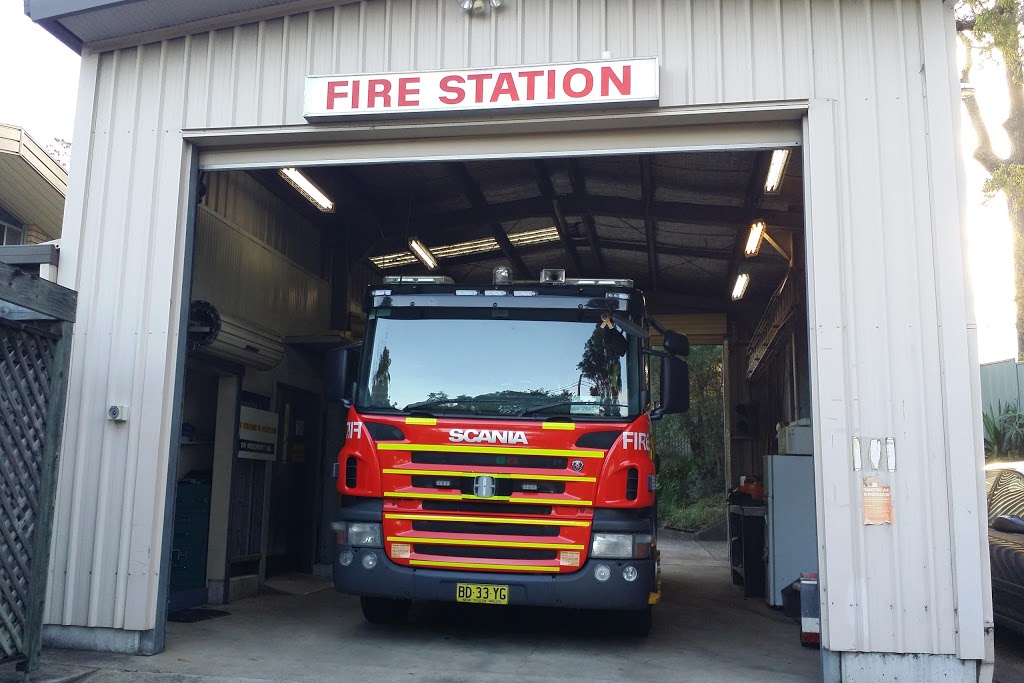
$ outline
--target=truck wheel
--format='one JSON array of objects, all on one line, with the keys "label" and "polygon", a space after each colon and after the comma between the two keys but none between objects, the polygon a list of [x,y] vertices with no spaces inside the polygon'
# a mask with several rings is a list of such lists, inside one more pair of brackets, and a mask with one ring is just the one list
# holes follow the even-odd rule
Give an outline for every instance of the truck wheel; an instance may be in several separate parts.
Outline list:
[{"label": "truck wheel", "polygon": [[637,637],[647,637],[652,627],[652,607],[648,606],[640,610],[635,610],[625,611],[621,613],[621,624],[623,632],[627,635]]},{"label": "truck wheel", "polygon": [[362,612],[366,621],[372,624],[397,624],[405,622],[411,606],[411,600],[361,596],[360,600]]}]

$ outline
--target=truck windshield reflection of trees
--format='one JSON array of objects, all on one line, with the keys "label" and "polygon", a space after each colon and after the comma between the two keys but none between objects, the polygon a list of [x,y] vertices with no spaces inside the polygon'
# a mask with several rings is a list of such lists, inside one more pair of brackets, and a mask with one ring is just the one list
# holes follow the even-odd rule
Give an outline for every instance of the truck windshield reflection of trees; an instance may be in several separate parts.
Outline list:
[{"label": "truck windshield reflection of trees", "polygon": [[[427,411],[432,413],[519,416],[534,414],[597,418],[625,418],[641,412],[636,395],[630,401],[629,382],[638,382],[637,346],[609,322],[514,320],[408,320],[379,318],[360,404],[369,410]],[[462,344],[469,332],[477,335],[471,348]],[[465,391],[468,385],[486,389],[494,386],[492,391]],[[522,388],[507,388],[509,384],[527,385]],[[558,388],[548,389],[543,384],[553,384]]]}]

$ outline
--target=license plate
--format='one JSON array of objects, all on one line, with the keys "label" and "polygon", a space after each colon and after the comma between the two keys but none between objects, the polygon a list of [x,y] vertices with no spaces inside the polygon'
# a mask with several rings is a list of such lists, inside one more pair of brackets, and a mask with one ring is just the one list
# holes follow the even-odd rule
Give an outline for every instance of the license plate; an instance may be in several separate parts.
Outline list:
[{"label": "license plate", "polygon": [[457,602],[508,605],[508,585],[473,584],[460,583],[456,585],[456,598]]}]

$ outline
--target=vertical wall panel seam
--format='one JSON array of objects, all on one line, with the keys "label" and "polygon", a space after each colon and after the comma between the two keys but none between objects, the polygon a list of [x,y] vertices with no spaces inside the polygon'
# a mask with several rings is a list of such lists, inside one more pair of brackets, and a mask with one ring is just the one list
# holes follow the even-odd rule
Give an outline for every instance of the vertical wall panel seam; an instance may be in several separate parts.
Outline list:
[{"label": "vertical wall panel seam", "polygon": [[[289,43],[290,35],[290,16],[285,16],[282,21],[282,47],[280,71],[281,85],[282,91],[288,81]],[[282,122],[287,120],[287,97],[281,97],[280,112]]]},{"label": "vertical wall panel seam", "polygon": [[365,73],[366,55],[366,0],[360,0],[359,6],[358,29],[358,73]]},{"label": "vertical wall panel seam", "polygon": [[[782,97],[786,98],[789,96],[787,87],[786,66],[784,53],[785,37],[785,33],[783,19],[783,0],[776,0],[775,6],[776,14],[776,34],[778,38],[776,41],[776,57],[779,67],[778,72],[780,80],[780,87],[779,91]],[[807,42],[811,42],[808,38]]]},{"label": "vertical wall panel seam", "polygon": [[340,49],[340,29],[342,9],[340,5],[336,5],[333,9],[332,24],[331,69],[331,73],[337,73],[341,72],[339,59]]},{"label": "vertical wall panel seam", "polygon": [[230,78],[230,90],[231,94],[230,113],[230,119],[231,125],[238,125],[239,117],[239,38],[241,32],[241,26],[235,26],[232,31]]},{"label": "vertical wall panel seam", "polygon": [[[101,587],[106,579],[104,561],[105,541],[109,528],[107,521],[108,501],[114,493],[111,489],[111,461],[115,456],[113,452],[120,438],[106,438],[100,451],[99,488],[95,510],[87,624],[91,626],[103,626],[99,616]],[[143,48],[137,47],[135,51],[135,73],[128,100],[133,103],[133,111],[127,136],[123,140],[118,130],[119,145],[125,145],[129,148],[127,188],[123,196],[123,238],[120,245],[120,256],[116,267],[123,269],[130,259],[128,231],[130,223],[131,198],[134,194],[135,173],[131,172],[135,167],[141,99],[139,95],[142,73]],[[114,300],[114,315],[111,321],[111,338],[105,350],[106,364],[107,369],[114,367],[117,342],[114,336],[120,331],[120,323],[124,315],[126,287],[119,287]],[[111,376],[106,377],[106,399],[111,399]]]},{"label": "vertical wall panel seam", "polygon": [[498,19],[497,12],[491,11],[493,12],[489,12],[489,53],[489,64],[492,66],[496,66],[498,61],[497,52],[497,31]]},{"label": "vertical wall panel seam", "polygon": [[[78,90],[79,107],[75,114],[74,129],[79,139],[85,138],[87,142],[72,151],[73,164],[71,168],[66,208],[62,228],[66,253],[72,256],[61,271],[75,290],[80,289],[81,256],[80,247],[85,226],[84,216],[90,194],[91,175],[88,171],[95,147],[96,94],[99,83],[99,56],[84,50]],[[69,558],[65,535],[60,534],[64,529],[66,497],[68,482],[73,481],[80,457],[70,445],[81,433],[76,433],[66,424],[61,439],[61,453],[57,489],[59,498],[55,502],[53,532],[51,540],[50,561],[44,618],[47,623],[64,619],[55,616],[59,603],[54,603],[54,593],[56,585],[65,586]],[[72,365],[69,369],[69,378],[76,378],[83,365],[79,357],[83,340],[81,333],[89,328],[85,325],[76,329],[73,337]],[[74,408],[70,402],[70,385],[67,417],[81,410],[80,404]],[[78,314],[83,317],[87,315],[88,307],[79,304]],[[68,536],[74,523],[74,519],[68,519]],[[62,539],[61,545],[57,543],[58,537]]]},{"label": "vertical wall panel seam", "polygon": [[695,80],[696,74],[694,66],[696,62],[695,29],[694,0],[684,0],[686,9],[684,15],[687,19],[688,25],[686,28],[689,34],[688,46],[689,48],[689,57],[685,66],[687,82],[687,104],[694,104],[696,100],[696,91]]},{"label": "vertical wall panel seam", "polygon": [[390,72],[392,68],[392,43],[394,38],[393,33],[393,3],[387,0],[384,5],[384,34],[383,38],[384,42],[384,71]]},{"label": "vertical wall panel seam", "polygon": [[[756,56],[754,49],[755,39],[754,0],[746,0],[747,20],[747,42],[750,52],[750,57],[749,61],[752,67],[748,69],[749,79],[749,100],[753,101],[757,100],[757,93]],[[776,42],[781,44],[782,40],[780,35]],[[782,63],[780,62],[778,66],[782,71]]]},{"label": "vertical wall panel seam", "polygon": [[[889,291],[890,273],[885,259],[888,252],[887,233],[884,212],[888,205],[886,187],[882,180],[883,169],[881,148],[882,138],[878,135],[872,148],[875,165],[874,172],[868,175],[879,200],[878,217],[881,226],[880,273],[883,291]],[[865,18],[869,30],[867,35],[870,82],[869,88],[873,101],[874,129],[881,132],[881,93],[879,89],[879,70],[881,66],[878,59],[875,29],[877,20],[873,4],[876,0],[864,0]],[[892,616],[894,622],[892,629],[895,636],[895,652],[906,652],[906,637],[904,631],[904,604],[902,590],[893,590],[895,603]],[[902,585],[899,557],[901,545],[900,538],[901,525],[889,525],[888,539],[891,575],[896,586]],[[890,302],[884,298],[875,304],[878,308],[878,333],[883,341],[882,348],[890,349],[893,333],[890,327]],[[893,411],[896,407],[893,392],[892,382],[884,382],[883,387],[889,409],[885,411],[885,432],[882,438],[894,435]],[[891,351],[878,356],[881,377],[892,378],[891,361]],[[888,476],[893,489],[898,489],[899,481],[898,472]]]},{"label": "vertical wall panel seam", "polygon": [[[899,36],[899,53],[900,57],[899,72],[900,90],[904,95],[904,105],[905,123],[908,131],[913,130],[910,109],[911,105],[910,86],[907,76],[907,43],[903,0],[896,0],[897,35]],[[938,620],[939,614],[937,595],[938,580],[936,573],[935,563],[929,562],[926,569],[928,586],[927,595],[931,606],[928,610],[930,647],[937,652],[940,645],[937,635],[940,627]],[[936,548],[934,520],[925,525],[925,540],[928,548]],[[912,153],[908,156],[912,187],[920,172],[917,166],[917,157]],[[927,502],[933,500],[932,496],[931,477],[922,477],[923,497]],[[913,282],[922,283],[922,275],[919,261],[916,257],[913,261]],[[925,406],[927,401],[924,382],[917,387],[918,398],[921,406]],[[918,327],[917,335],[920,340],[922,352],[925,346],[923,325]],[[917,213],[915,203],[915,226],[920,219]],[[928,427],[926,423],[922,427],[922,432],[926,432]],[[897,442],[896,447],[898,452],[901,445]],[[922,416],[927,415],[922,411]]]},{"label": "vertical wall panel seam", "polygon": [[572,37],[572,54],[574,59],[578,61],[582,59],[581,55],[580,24],[580,0],[573,0],[570,5],[571,7],[571,14],[573,26]]},{"label": "vertical wall panel seam", "polygon": [[[73,523],[82,518],[85,467],[80,467],[83,458],[88,456],[82,442],[87,441],[91,431],[89,424],[94,417],[88,409],[82,409],[79,415],[78,427],[79,441],[75,448],[77,461],[73,486],[71,519]],[[74,583],[79,575],[80,555],[87,551],[80,547],[81,535],[74,531],[68,541],[69,562],[65,582],[64,624],[75,623],[75,612],[80,597],[75,590]],[[108,165],[114,138],[111,129],[114,104],[117,98],[117,89],[120,53],[116,50],[111,57],[112,65],[110,71],[111,86],[109,118],[106,122],[107,126],[106,157]],[[99,379],[94,374],[85,371],[79,405],[93,406],[93,390]],[[92,197],[99,197],[100,227],[105,223],[102,218],[105,213],[108,179],[107,174],[100,174],[103,180],[99,191]],[[81,350],[81,357],[84,363],[90,364],[91,339],[102,334],[90,320],[89,327],[93,333],[87,336]],[[94,278],[91,284],[91,294],[80,298],[99,302],[99,278]],[[103,253],[107,235],[101,228],[98,232],[96,244],[98,252]],[[95,272],[96,262],[84,263],[81,270]],[[90,318],[96,315],[94,308],[89,311]],[[88,613],[88,594],[84,605]],[[88,219],[88,210],[83,218]],[[84,285],[79,292],[86,290]],[[96,161],[92,158],[90,166]]]},{"label": "vertical wall panel seam", "polygon": [[817,91],[815,73],[815,66],[817,63],[815,57],[815,44],[813,28],[813,13],[812,4],[813,0],[804,0],[806,15],[807,26],[809,35],[806,41],[807,54],[806,57],[806,62],[809,67],[809,83],[810,99],[818,98]]},{"label": "vertical wall panel seam", "polygon": [[[255,89],[255,119],[256,125],[262,125],[263,121],[263,92],[265,77],[266,55],[266,21],[260,21],[257,26],[257,33],[255,63],[254,67],[256,76]],[[185,91],[189,89],[186,86]]]},{"label": "vertical wall panel seam", "polygon": [[627,15],[628,37],[628,57],[636,56],[636,33],[637,29],[636,24],[636,12],[637,12],[635,0],[628,0]]},{"label": "vertical wall panel seam", "polygon": [[609,50],[608,35],[608,2],[611,0],[599,0],[601,10],[600,14],[601,24],[601,41],[600,50],[603,52]]},{"label": "vertical wall panel seam", "polygon": [[714,36],[717,43],[716,78],[715,87],[716,85],[715,101],[721,102],[724,97],[725,88],[724,83],[725,41],[724,36],[723,13],[722,0],[715,0],[715,25]]},{"label": "vertical wall panel seam", "polygon": [[517,23],[517,62],[521,64],[524,62],[526,33],[525,26],[525,0],[516,1]]},{"label": "vertical wall panel seam", "polygon": [[410,68],[413,72],[419,69],[418,49],[418,41],[417,20],[419,13],[419,0],[411,0],[409,30],[410,58]]},{"label": "vertical wall panel seam", "polygon": [[435,46],[436,56],[436,68],[440,69],[444,67],[444,48],[445,44],[444,19],[444,14],[445,0],[437,0],[436,5],[437,14],[436,31],[436,42]]},{"label": "vertical wall panel seam", "polygon": [[211,126],[213,91],[214,48],[216,30],[212,30],[208,33],[207,54],[204,92],[205,96],[205,114],[204,121],[207,128]]},{"label": "vertical wall panel seam", "polygon": [[[126,615],[127,586],[130,570],[130,550],[134,534],[132,523],[134,516],[139,456],[128,459],[125,480],[126,486],[122,496],[122,506],[121,533],[117,564],[118,570],[115,591],[115,625],[120,628],[124,627]],[[168,44],[165,40],[161,45],[159,69],[159,82],[157,86],[157,119],[154,133],[156,140],[154,147],[154,168],[160,169],[162,150],[160,142],[163,136],[165,92],[164,84],[167,80],[167,60]],[[132,381],[132,396],[140,396],[144,394],[145,369],[139,372],[139,364],[145,362],[149,345],[151,324],[151,307],[143,306],[142,333],[138,341],[137,358],[142,360],[135,363]],[[152,244],[153,230],[147,231],[146,265],[145,274],[153,273],[154,250]],[[143,284],[142,301],[150,301],[152,278],[147,276]],[[157,221],[156,208],[158,202],[150,202],[149,225],[154,226]],[[149,196],[157,196],[159,183],[158,173],[154,173]],[[139,453],[141,430],[137,427],[135,431],[137,437],[134,452]]]}]

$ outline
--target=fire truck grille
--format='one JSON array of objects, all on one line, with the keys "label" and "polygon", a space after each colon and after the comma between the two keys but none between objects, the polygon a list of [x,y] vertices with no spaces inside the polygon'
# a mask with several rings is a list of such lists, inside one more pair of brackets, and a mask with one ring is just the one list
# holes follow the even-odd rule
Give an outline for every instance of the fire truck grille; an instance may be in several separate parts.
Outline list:
[{"label": "fire truck grille", "polygon": [[445,522],[439,521],[412,521],[412,527],[414,531],[438,533],[521,536],[546,537],[558,537],[560,530],[558,526],[529,525],[506,523]]},{"label": "fire truck grille", "polygon": [[[544,505],[492,502],[458,501],[424,500],[421,504],[423,510],[428,511],[479,513],[512,514],[539,516],[549,516],[552,511],[552,506]],[[566,501],[571,505],[573,501]]]},{"label": "fire truck grille", "polygon": [[[509,496],[517,492],[560,494],[565,492],[565,482],[521,480],[515,480],[504,478],[496,478],[494,496]],[[456,489],[465,494],[470,495],[474,494],[474,477],[451,477],[439,475],[431,476],[414,475],[410,478],[412,486],[424,488]]]},{"label": "fire truck grille", "polygon": [[445,453],[441,452],[414,452],[411,457],[411,461],[416,464],[444,465],[453,466],[487,466],[509,468],[537,468],[559,470],[566,470],[568,463],[567,458],[556,457],[521,455],[504,455],[464,452]]},{"label": "fire truck grille", "polygon": [[430,555],[454,557],[489,559],[542,560],[552,560],[558,555],[556,550],[469,546],[454,546],[416,543],[413,547],[414,553]]}]

